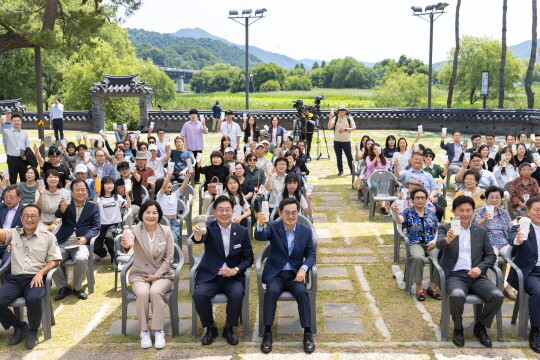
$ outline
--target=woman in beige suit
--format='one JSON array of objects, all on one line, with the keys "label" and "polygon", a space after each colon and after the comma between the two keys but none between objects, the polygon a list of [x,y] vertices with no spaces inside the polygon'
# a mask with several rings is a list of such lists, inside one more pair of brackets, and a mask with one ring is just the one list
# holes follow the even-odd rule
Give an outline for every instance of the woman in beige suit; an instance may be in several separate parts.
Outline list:
[{"label": "woman in beige suit", "polygon": [[166,346],[163,329],[164,311],[163,295],[173,287],[173,271],[171,267],[174,254],[174,244],[172,232],[169,227],[158,224],[163,215],[159,204],[155,201],[146,201],[141,207],[138,215],[141,222],[132,228],[134,238],[132,244],[129,243],[127,237],[123,234],[121,244],[127,251],[133,246],[133,264],[129,276],[129,281],[136,296],[136,310],[141,330],[141,347],[146,349],[152,346],[148,325],[149,305],[152,309],[152,318],[150,328],[154,331],[155,343],[155,348],[160,349]]}]

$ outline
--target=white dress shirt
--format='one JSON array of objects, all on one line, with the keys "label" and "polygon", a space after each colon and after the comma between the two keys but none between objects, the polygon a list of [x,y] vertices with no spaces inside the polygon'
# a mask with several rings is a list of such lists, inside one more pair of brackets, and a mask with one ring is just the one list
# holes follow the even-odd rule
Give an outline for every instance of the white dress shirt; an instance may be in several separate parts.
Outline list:
[{"label": "white dress shirt", "polygon": [[[221,233],[223,242],[225,257],[227,257],[229,253],[230,241],[231,228],[232,226],[231,224],[226,228],[223,227],[218,223]],[[225,261],[222,267],[223,268],[224,268],[228,267]]]},{"label": "white dress shirt", "polygon": [[470,225],[465,229],[461,226],[460,230],[459,239],[459,248],[458,259],[454,268],[453,271],[463,270],[467,270],[467,271],[472,269],[471,250],[471,244]]}]

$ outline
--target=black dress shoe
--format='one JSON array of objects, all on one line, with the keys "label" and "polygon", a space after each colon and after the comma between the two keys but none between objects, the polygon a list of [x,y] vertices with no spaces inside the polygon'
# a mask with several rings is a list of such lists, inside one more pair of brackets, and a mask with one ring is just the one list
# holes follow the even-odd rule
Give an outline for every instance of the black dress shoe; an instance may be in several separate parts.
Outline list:
[{"label": "black dress shoe", "polygon": [[304,351],[308,354],[310,354],[314,352],[315,350],[315,345],[313,339],[313,335],[310,333],[306,333],[304,334],[303,345]]},{"label": "black dress shoe", "polygon": [[83,290],[73,290],[73,293],[78,299],[85,300],[89,297],[88,296]]},{"label": "black dress shoe", "polygon": [[72,293],[72,289],[68,286],[64,286],[66,287],[61,288],[58,292],[54,298],[55,301],[58,301],[63,299],[69,295],[73,294]]},{"label": "black dress shoe", "polygon": [[27,334],[29,330],[29,325],[26,323],[23,324],[25,325],[21,328],[15,328],[13,335],[9,338],[8,345],[12,346],[21,343]]},{"label": "black dress shoe", "polygon": [[459,330],[458,329],[454,329],[453,337],[452,340],[455,345],[459,347],[463,347],[465,344],[463,333],[463,329]]},{"label": "black dress shoe", "polygon": [[476,323],[473,330],[474,335],[478,338],[479,342],[484,346],[490,348],[492,347],[492,342],[488,335],[485,327],[482,324]]},{"label": "black dress shoe", "polygon": [[339,173],[336,175],[341,176],[343,175],[343,172],[337,172]]},{"label": "black dress shoe", "polygon": [[263,340],[260,348],[262,353],[267,354],[271,352],[272,350],[272,344],[273,342],[271,333],[265,333],[263,336]]},{"label": "black dress shoe", "polygon": [[38,342],[37,331],[29,331],[27,337],[25,344],[26,348],[26,349],[30,350],[34,348],[34,347],[38,345]]},{"label": "black dress shoe", "polygon": [[226,338],[228,344],[233,345],[233,346],[238,345],[238,338],[236,334],[234,334],[233,329],[231,326],[227,326],[229,327],[224,327],[223,331],[222,336]]},{"label": "black dress shoe", "polygon": [[532,350],[537,353],[540,353],[540,331],[539,333],[538,329],[534,330],[531,329],[529,336],[529,345]]},{"label": "black dress shoe", "polygon": [[212,344],[214,340],[218,335],[218,331],[216,327],[214,326],[212,326],[207,328],[206,332],[203,337],[201,341],[202,345],[208,345]]}]

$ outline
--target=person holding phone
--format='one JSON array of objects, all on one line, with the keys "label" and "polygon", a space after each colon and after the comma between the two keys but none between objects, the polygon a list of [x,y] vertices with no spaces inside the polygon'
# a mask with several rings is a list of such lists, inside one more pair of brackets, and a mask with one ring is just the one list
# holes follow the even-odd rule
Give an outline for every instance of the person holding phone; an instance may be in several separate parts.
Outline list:
[{"label": "person holding phone", "polygon": [[338,114],[334,116],[334,109],[331,109],[329,118],[328,127],[329,130],[334,129],[334,150],[336,155],[338,171],[338,176],[344,175],[343,174],[342,154],[345,153],[350,171],[353,172],[353,159],[351,145],[351,133],[357,129],[353,118],[347,114],[347,109],[345,105],[340,105],[338,109]]},{"label": "person holding phone", "polygon": [[60,101],[60,97],[55,97],[52,104],[50,108],[50,124],[54,131],[56,141],[63,140],[64,138],[63,127],[64,129],[63,119],[64,105]]}]

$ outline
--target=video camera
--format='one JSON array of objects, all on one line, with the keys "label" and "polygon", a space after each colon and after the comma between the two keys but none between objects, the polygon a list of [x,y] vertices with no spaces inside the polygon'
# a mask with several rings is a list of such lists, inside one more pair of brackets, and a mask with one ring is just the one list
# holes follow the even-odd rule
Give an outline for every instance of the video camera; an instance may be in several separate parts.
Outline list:
[{"label": "video camera", "polygon": [[293,105],[293,108],[298,109],[296,110],[300,112],[304,110],[303,101],[304,100],[298,99],[300,100],[292,101]]}]

